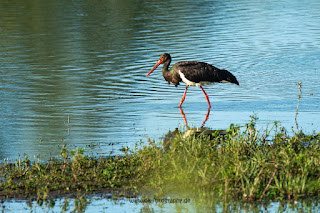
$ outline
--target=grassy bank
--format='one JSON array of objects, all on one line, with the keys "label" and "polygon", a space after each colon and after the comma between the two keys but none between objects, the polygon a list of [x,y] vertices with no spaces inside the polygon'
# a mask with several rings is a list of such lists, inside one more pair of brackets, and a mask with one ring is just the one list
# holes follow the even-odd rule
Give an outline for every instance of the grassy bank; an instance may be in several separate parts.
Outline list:
[{"label": "grassy bank", "polygon": [[[214,135],[213,139],[206,136],[196,138],[192,137],[184,138],[178,135],[167,152],[154,156],[156,164],[154,173],[150,182],[153,186],[161,188],[173,182],[175,187],[182,183],[186,186],[190,186],[201,194],[215,194],[218,198],[242,200],[249,201],[264,200],[287,199],[297,199],[302,197],[318,195],[320,188],[320,159],[319,134],[306,135],[301,132],[289,136],[284,128],[281,128],[279,123],[275,123],[272,127],[263,131],[258,131],[255,126],[255,118],[243,128],[236,126],[231,126],[224,138],[218,135]],[[269,136],[270,132],[273,132],[273,137]]]},{"label": "grassy bank", "polygon": [[149,142],[149,145],[138,147],[132,151],[124,150],[122,155],[106,157],[89,155],[84,155],[82,149],[71,151],[63,147],[59,156],[43,162],[39,160],[31,161],[27,156],[14,162],[2,162],[0,168],[0,198],[32,198],[41,201],[57,197],[99,193],[114,193],[120,196],[133,197],[141,193],[151,193],[156,197],[163,197],[170,193],[185,194],[192,198],[197,198],[204,202],[219,200],[262,201],[299,199],[304,197],[317,196],[320,190],[320,149],[319,144],[320,134],[315,133],[306,135],[301,132],[288,134],[286,130],[276,123],[263,130],[258,130],[255,124],[257,119],[253,117],[251,122],[242,127],[231,125],[224,136],[216,132],[211,135],[185,136],[180,132],[171,135],[169,139],[162,143]]}]

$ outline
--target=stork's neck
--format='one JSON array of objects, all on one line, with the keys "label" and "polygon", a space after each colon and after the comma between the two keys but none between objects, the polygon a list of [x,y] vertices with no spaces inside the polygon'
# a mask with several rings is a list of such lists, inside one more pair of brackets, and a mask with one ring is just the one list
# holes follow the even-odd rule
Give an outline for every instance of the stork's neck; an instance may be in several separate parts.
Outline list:
[{"label": "stork's neck", "polygon": [[171,81],[172,79],[171,73],[169,69],[169,66],[171,62],[171,60],[166,60],[168,61],[163,62],[162,73],[166,81]]},{"label": "stork's neck", "polygon": [[162,72],[164,73],[169,71],[169,66],[171,62],[171,60],[166,60],[168,61],[163,62]]}]

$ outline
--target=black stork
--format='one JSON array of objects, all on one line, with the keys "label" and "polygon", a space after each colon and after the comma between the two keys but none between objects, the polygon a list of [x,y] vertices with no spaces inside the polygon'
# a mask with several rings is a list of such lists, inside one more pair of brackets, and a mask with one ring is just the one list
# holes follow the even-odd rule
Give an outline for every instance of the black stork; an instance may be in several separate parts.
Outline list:
[{"label": "black stork", "polygon": [[188,87],[191,86],[199,86],[205,95],[207,101],[209,105],[209,108],[212,108],[207,94],[202,86],[205,85],[216,82],[221,83],[233,83],[239,86],[239,83],[236,78],[233,74],[226,70],[222,70],[211,65],[203,62],[189,61],[178,62],[173,65],[169,71],[169,66],[171,62],[171,56],[167,53],[163,53],[158,61],[148,74],[145,76],[149,76],[159,65],[163,63],[162,73],[165,80],[168,81],[168,85],[171,82],[177,87],[182,80],[186,84],[186,88],[183,96],[180,102],[180,109],[183,102],[184,102]]}]

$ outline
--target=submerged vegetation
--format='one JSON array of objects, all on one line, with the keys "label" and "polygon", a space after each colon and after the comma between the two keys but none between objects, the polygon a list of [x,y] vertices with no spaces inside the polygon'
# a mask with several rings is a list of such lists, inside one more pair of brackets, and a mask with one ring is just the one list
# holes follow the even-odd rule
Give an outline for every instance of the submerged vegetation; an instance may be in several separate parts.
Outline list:
[{"label": "submerged vegetation", "polygon": [[69,195],[77,196],[85,194],[109,193],[116,197],[135,197],[139,194],[144,195],[148,194],[157,197],[164,197],[171,193],[188,195],[191,199],[199,199],[203,202],[211,202],[224,200],[253,201],[294,200],[318,195],[320,191],[320,134],[315,133],[306,135],[302,131],[294,132],[290,134],[277,122],[263,130],[258,130],[256,126],[256,119],[253,115],[250,123],[243,126],[231,125],[223,136],[217,131],[209,136],[201,134],[197,136],[193,135],[185,137],[181,131],[172,134],[169,141],[157,143],[149,141],[149,145],[140,146],[138,144],[134,150],[123,149],[123,155],[106,157],[90,155],[84,155],[83,148],[72,151],[63,146],[60,155],[47,161],[31,161],[27,156],[14,162],[2,162],[0,168],[0,199],[15,198],[23,198],[34,199],[40,202],[54,198]]}]

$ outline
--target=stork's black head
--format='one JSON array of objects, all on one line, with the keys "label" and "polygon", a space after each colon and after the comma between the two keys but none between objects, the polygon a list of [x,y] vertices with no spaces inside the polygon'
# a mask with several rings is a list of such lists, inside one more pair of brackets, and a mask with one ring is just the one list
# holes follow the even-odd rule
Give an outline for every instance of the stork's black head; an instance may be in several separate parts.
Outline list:
[{"label": "stork's black head", "polygon": [[160,61],[161,59],[162,63],[169,60],[171,61],[171,57],[170,54],[166,53],[164,53],[160,56]]},{"label": "stork's black head", "polygon": [[171,61],[171,57],[170,54],[166,53],[163,53],[160,57],[160,58],[153,68],[151,70],[146,76],[146,77],[150,75],[161,63],[166,63],[167,61],[168,65]]}]

